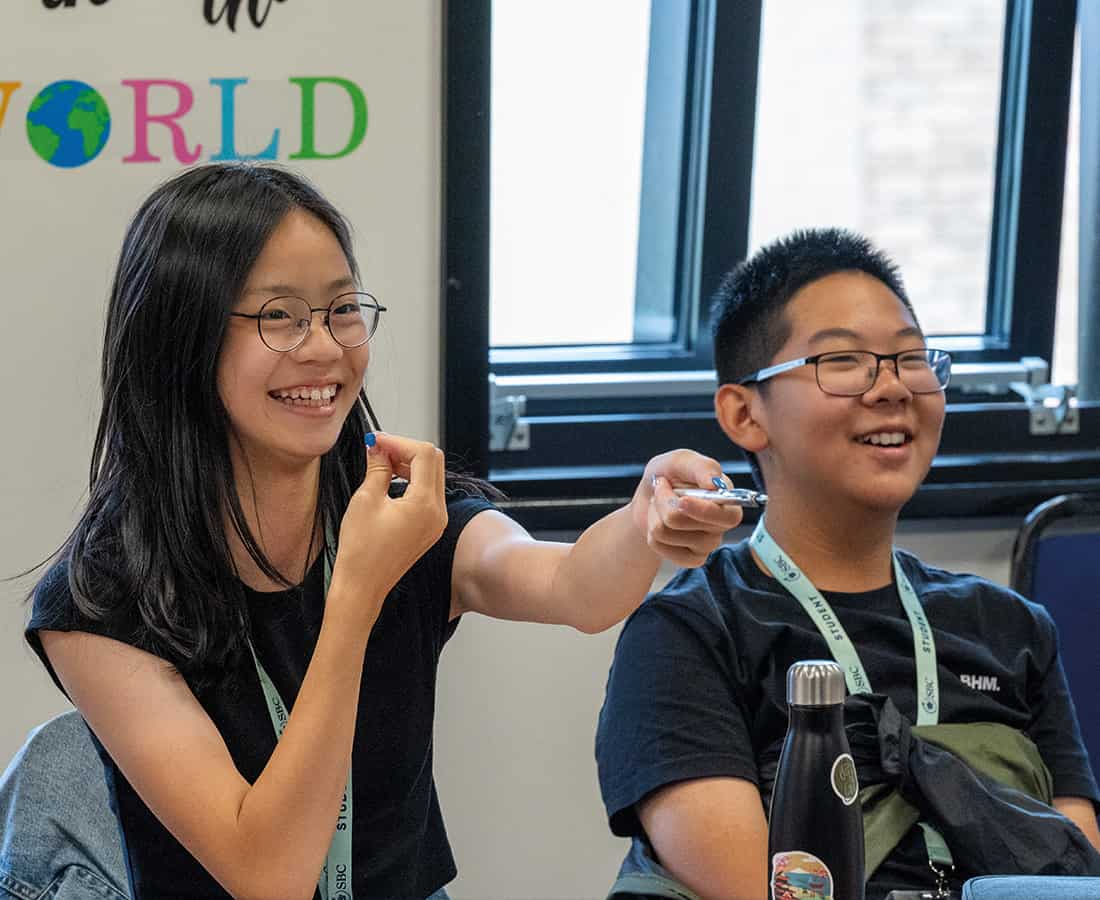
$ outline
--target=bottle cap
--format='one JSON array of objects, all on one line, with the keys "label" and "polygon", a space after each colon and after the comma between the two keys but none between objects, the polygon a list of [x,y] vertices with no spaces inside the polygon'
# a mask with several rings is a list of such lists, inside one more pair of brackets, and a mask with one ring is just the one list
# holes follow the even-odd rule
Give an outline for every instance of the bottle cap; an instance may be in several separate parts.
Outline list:
[{"label": "bottle cap", "polygon": [[788,670],[787,683],[788,703],[793,706],[825,706],[843,703],[845,695],[845,683],[843,671],[837,663],[827,660],[807,660],[794,663]]}]

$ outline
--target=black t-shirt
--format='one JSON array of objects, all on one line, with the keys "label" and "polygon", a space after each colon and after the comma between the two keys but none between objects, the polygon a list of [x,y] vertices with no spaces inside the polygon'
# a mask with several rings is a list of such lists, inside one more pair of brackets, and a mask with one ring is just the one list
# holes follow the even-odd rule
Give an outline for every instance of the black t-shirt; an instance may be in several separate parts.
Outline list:
[{"label": "black t-shirt", "polygon": [[[760,785],[759,770],[776,763],[787,726],[785,673],[794,661],[830,657],[829,647],[797,600],[755,565],[746,542],[718,549],[703,567],[679,573],[662,591],[650,597],[628,620],[620,635],[599,720],[596,749],[601,789],[612,832],[626,837],[644,834],[634,806],[656,788],[678,781],[707,777],[738,777]],[[902,550],[898,555],[932,626],[936,644],[942,723],[999,722],[1024,732],[1034,741],[1053,777],[1054,795],[1100,800],[1059,658],[1055,626],[1044,608],[986,580],[934,569]],[[858,652],[874,691],[889,695],[905,717],[916,720],[916,679],[912,631],[894,584],[878,590],[853,594],[823,592]],[[920,828],[914,827],[868,882],[867,898],[880,897],[891,889],[929,887],[934,884]]]},{"label": "black t-shirt", "polygon": [[[437,666],[441,650],[458,623],[449,621],[453,555],[462,529],[475,514],[492,506],[481,498],[464,498],[448,503],[449,520],[444,535],[411,568],[388,596],[370,637],[365,656],[353,755],[353,889],[355,897],[422,900],[454,878],[456,869],[442,819],[433,778],[432,741]],[[292,708],[316,644],[323,614],[323,555],[296,589],[266,593],[245,589],[255,651],[285,703]],[[123,830],[132,884],[138,898],[178,897],[225,898],[229,896],[153,815],[100,746]],[[251,783],[260,775],[276,745],[275,735],[253,662],[246,653],[236,670],[216,688],[196,692],[196,696],[220,732],[242,776]],[[27,638],[57,682],[36,632],[40,629],[105,633],[100,625],[77,618],[67,581],[67,564],[55,565],[36,593]]]}]

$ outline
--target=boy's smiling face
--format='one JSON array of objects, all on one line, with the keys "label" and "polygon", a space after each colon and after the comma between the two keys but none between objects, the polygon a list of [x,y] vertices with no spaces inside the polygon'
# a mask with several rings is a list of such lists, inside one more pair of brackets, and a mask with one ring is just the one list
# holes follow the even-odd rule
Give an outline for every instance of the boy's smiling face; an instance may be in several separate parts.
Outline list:
[{"label": "boy's smiling face", "polygon": [[[939,444],[945,409],[944,393],[914,394],[898,380],[892,361],[883,361],[873,387],[860,397],[828,396],[817,386],[813,364],[778,375],[757,388],[753,411],[766,442],[757,452],[770,496],[792,494],[802,502],[834,504],[880,512],[897,511],[913,494],[928,472]],[[849,271],[828,275],[801,288],[783,311],[791,326],[791,334],[769,365],[831,351],[868,350],[885,354],[926,346],[924,339],[910,311],[884,283],[866,273]],[[871,435],[904,434],[903,444],[887,446],[870,442]]]}]

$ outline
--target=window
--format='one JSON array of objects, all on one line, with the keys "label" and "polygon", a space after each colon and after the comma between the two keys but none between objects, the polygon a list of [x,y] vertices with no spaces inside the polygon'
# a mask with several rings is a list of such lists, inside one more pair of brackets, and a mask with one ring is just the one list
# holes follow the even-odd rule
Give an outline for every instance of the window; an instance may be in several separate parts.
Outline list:
[{"label": "window", "polygon": [[925,331],[939,335],[976,335],[984,333],[1005,10],[1004,0],[943,0],[919,3],[881,3],[847,0],[822,5],[772,0],[764,3],[750,221],[750,247],[755,248],[800,226],[837,224],[871,236],[897,260]]},{"label": "window", "polygon": [[1088,403],[1077,409],[1078,434],[1035,435],[1037,416],[1061,428],[1049,375],[1053,353],[1075,16],[1073,0],[937,0],[915,5],[844,0],[820,8],[792,0],[619,0],[598,6],[484,0],[447,6],[445,152],[444,445],[510,494],[516,516],[534,527],[578,527],[629,496],[647,458],[674,446],[692,446],[721,460],[736,480],[745,482],[747,468],[713,421],[707,301],[725,270],[757,245],[798,225],[843,224],[866,232],[898,258],[926,330],[958,360],[941,454],[909,513],[993,513],[1023,510],[1061,484],[1081,487],[1097,470],[1100,427]]},{"label": "window", "polygon": [[[664,308],[649,326],[636,310],[636,278],[650,24],[650,4],[629,0],[593,4],[579,0],[564,0],[551,5],[499,2],[493,7],[491,100],[490,245],[490,342],[493,347],[567,346],[628,344],[639,330],[668,341],[674,331],[671,310]],[[666,223],[666,242],[676,243],[675,218]],[[562,65],[563,47],[568,47],[568,65]],[[597,304],[600,316],[589,314]]]},{"label": "window", "polygon": [[504,376],[551,371],[638,371],[699,365],[709,369],[709,349],[698,338],[698,239],[701,232],[711,68],[713,15],[700,15],[693,3],[616,0],[595,7],[578,0],[543,6],[500,0],[492,5],[492,65],[488,88],[490,164],[489,269],[490,343],[493,372]]},{"label": "window", "polygon": [[1078,263],[1080,223],[1080,159],[1081,153],[1080,108],[1080,39],[1075,44],[1067,145],[1056,318],[1052,366],[1054,384],[1076,384],[1078,380],[1079,267]]}]

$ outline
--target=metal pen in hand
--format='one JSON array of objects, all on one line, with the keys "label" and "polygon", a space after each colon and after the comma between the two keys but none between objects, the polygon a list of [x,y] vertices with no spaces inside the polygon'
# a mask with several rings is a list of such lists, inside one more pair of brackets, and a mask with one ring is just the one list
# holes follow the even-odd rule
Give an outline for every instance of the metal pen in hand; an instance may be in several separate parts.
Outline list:
[{"label": "metal pen in hand", "polygon": [[714,502],[723,505],[734,505],[744,507],[763,507],[767,502],[767,495],[752,490],[728,487],[720,477],[716,476],[711,480],[714,485],[714,490],[695,488],[675,488],[674,492],[680,496],[696,497]]}]

